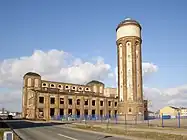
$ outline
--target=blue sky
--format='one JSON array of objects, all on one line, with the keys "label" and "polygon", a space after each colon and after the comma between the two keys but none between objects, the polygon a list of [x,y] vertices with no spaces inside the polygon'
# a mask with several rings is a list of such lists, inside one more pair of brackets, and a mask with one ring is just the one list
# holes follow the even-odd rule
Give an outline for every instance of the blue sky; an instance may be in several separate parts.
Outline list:
[{"label": "blue sky", "polygon": [[187,11],[186,7],[187,3],[185,0],[175,1],[177,0],[159,0],[155,1],[145,0],[144,1],[136,0],[132,1],[120,0],[115,1],[101,0],[88,1],[84,0],[75,1],[77,0],[58,0],[54,1],[50,0],[31,0],[33,1],[19,0],[16,1],[12,0],[0,1],[0,53],[1,51],[0,61],[5,59],[31,55],[35,49],[40,49],[45,51],[53,49],[57,49],[72,53],[72,55],[88,60],[95,56],[102,56],[105,60],[105,62],[110,64],[112,67],[116,67],[116,43],[115,45],[116,36],[115,29],[118,23],[127,17],[130,17],[137,20],[141,23],[143,29],[142,32],[143,42],[142,46],[143,50],[143,61],[155,63],[159,68],[158,72],[152,75],[152,77],[144,83],[150,87],[166,88],[178,86],[187,83],[187,78],[186,74],[187,70],[186,51],[187,51],[186,42],[187,38],[186,34],[187,30],[186,26],[187,24]]}]

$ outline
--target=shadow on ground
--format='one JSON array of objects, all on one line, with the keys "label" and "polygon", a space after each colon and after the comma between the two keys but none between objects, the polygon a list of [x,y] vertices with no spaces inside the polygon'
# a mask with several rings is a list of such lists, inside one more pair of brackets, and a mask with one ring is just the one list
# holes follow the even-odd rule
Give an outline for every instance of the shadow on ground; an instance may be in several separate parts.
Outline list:
[{"label": "shadow on ground", "polygon": [[30,121],[24,120],[20,120],[16,119],[18,120],[3,120],[3,123],[1,120],[0,124],[0,128],[9,128],[9,126],[13,129],[20,129],[27,128],[42,127],[51,126],[60,125],[71,124],[71,123],[55,122],[40,122]]},{"label": "shadow on ground", "polygon": [[[76,121],[75,121],[71,122],[47,122],[45,121],[41,122],[43,121],[38,122],[34,121],[30,121],[18,119],[15,119],[11,120],[4,120],[5,124],[0,122],[0,128],[8,128],[7,123],[10,127],[11,125],[11,128],[16,129],[29,128],[38,127],[53,126],[58,125],[62,125],[76,123]],[[153,127],[162,127],[161,123],[157,122],[159,123],[152,124],[151,121],[148,127],[148,124],[144,123],[140,124],[118,123],[116,124],[115,122],[105,122],[91,121],[87,121],[85,122],[80,122],[82,123],[91,124],[103,124],[107,125],[107,124],[108,123],[108,125],[115,125],[121,126],[125,128],[126,127],[142,127],[146,128]],[[174,123],[168,124],[170,123],[165,123],[162,125],[166,128],[178,128],[178,126],[177,124],[173,122]],[[184,128],[187,129],[187,125],[184,125],[182,122],[180,128]],[[78,121],[77,122],[81,123],[79,122],[81,121]]]}]

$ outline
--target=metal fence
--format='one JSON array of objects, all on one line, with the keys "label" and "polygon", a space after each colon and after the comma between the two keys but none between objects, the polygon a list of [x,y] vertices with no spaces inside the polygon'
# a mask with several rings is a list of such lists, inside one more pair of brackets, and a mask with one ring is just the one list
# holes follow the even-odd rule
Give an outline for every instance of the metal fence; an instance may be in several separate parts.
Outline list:
[{"label": "metal fence", "polygon": [[109,120],[107,119],[113,120],[117,120],[117,116],[115,115],[111,116],[107,115],[106,116],[92,115],[60,115],[56,116],[51,116],[51,120],[96,120],[94,121],[99,120]]},{"label": "metal fence", "polygon": [[51,120],[58,121],[67,121],[83,123],[88,123],[101,124],[99,123],[108,124],[115,124],[131,126],[141,125],[142,126],[146,126],[151,127],[149,126],[166,127],[170,127],[177,128],[175,127],[182,128],[187,128],[187,116],[182,116],[179,114],[175,116],[163,115],[163,114],[159,116],[149,116],[147,120],[142,120],[140,121],[135,119],[133,120],[126,120],[124,117],[124,120],[119,120],[118,116],[116,115],[111,116],[107,115],[106,116],[92,115],[82,115],[84,116],[78,115],[69,115],[57,116],[53,116],[52,115]]},{"label": "metal fence", "polygon": [[153,126],[168,127],[172,127],[177,128],[175,127],[182,128],[187,128],[187,116],[181,115],[181,113],[179,113],[175,115],[166,115],[162,114],[159,116],[152,119],[148,119],[147,122],[150,123],[148,124]]}]

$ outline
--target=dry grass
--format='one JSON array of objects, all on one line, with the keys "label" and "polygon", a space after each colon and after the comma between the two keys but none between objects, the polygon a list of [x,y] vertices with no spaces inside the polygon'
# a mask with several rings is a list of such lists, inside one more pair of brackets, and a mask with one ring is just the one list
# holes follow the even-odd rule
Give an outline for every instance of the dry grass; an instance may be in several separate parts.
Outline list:
[{"label": "dry grass", "polygon": [[14,133],[14,140],[20,140],[20,138],[16,135]]},{"label": "dry grass", "polygon": [[[186,133],[187,129],[186,128],[182,128],[172,127],[165,127],[153,125],[148,125],[150,126],[146,125],[143,125],[140,124],[136,125],[129,125],[125,126],[125,125],[121,127],[128,128],[126,129],[130,128],[134,128],[147,129],[162,130],[168,130],[181,131],[185,131]],[[109,126],[116,126],[116,124],[109,124]]]},{"label": "dry grass", "polygon": [[[169,127],[173,127],[177,128],[178,127],[178,123],[179,123],[178,119],[169,119],[167,120],[163,120],[163,125]],[[152,125],[158,126],[162,126],[162,122],[161,119],[157,119],[159,120],[153,120],[149,121],[149,124]],[[185,128],[186,127],[187,129],[187,119],[180,119],[181,128]]]},{"label": "dry grass", "polygon": [[147,139],[158,140],[187,140],[187,136],[178,135],[172,134],[167,134],[155,132],[138,131],[132,131],[119,129],[109,128],[109,129],[98,127],[94,127],[90,125],[75,125],[74,127],[76,128],[90,130],[100,132],[104,132],[108,133],[121,135],[130,136],[141,138]]},{"label": "dry grass", "polygon": [[9,131],[11,129],[7,128],[0,128],[0,137],[4,137],[3,136],[4,131]]}]

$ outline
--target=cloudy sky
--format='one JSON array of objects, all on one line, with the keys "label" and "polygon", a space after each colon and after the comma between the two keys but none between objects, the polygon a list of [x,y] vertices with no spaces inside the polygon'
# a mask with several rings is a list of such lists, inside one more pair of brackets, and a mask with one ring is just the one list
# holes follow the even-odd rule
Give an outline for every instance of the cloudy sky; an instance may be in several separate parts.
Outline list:
[{"label": "cloudy sky", "polygon": [[58,0],[54,1],[46,0],[40,1],[34,0],[30,1],[20,0],[16,1],[11,0],[0,2],[0,88],[0,108],[5,107],[11,111],[21,111],[22,80],[23,75],[29,71],[34,71],[42,75],[43,79],[67,82],[79,83],[83,84],[93,79],[103,81],[106,87],[116,87],[116,70],[117,60],[115,39],[116,41],[116,34],[115,29],[118,23],[127,17],[133,18],[139,21],[142,26],[142,35],[143,41],[142,45],[143,57],[143,68],[144,94],[145,98],[151,100],[151,109],[156,110],[166,105],[183,106],[187,106],[187,79],[186,42],[187,38],[186,33],[187,18],[186,1],[182,0],[180,2],[167,0],[163,1],[159,0],[150,3],[149,0],[144,0],[144,2],[138,0],[132,1],[119,0],[111,2],[105,0],[101,1],[97,0],[89,2],[85,0],[77,1],[68,0],[68,2]]}]

